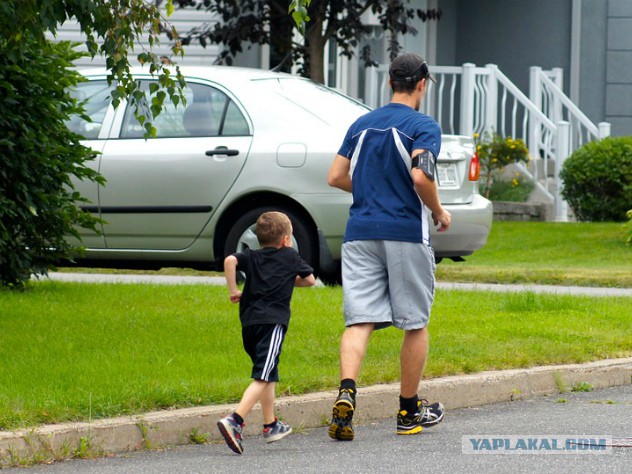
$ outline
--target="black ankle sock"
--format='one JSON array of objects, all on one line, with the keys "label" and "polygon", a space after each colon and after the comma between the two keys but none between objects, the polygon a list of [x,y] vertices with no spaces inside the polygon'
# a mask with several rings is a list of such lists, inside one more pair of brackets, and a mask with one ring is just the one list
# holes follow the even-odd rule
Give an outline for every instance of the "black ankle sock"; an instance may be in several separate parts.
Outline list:
[{"label": "black ankle sock", "polygon": [[275,418],[276,419],[272,422],[268,424],[264,424],[263,426],[265,430],[267,428],[271,428],[277,423],[277,419]]},{"label": "black ankle sock", "polygon": [[399,399],[400,401],[400,411],[405,411],[409,414],[413,414],[417,412],[418,398],[417,394],[411,398],[404,398],[400,395]]},{"label": "black ankle sock", "polygon": [[232,414],[233,419],[240,425],[243,425],[244,421],[244,419],[239,415],[236,412]]},{"label": "black ankle sock", "polygon": [[351,394],[354,401],[355,399],[357,390],[356,388],[356,384],[355,380],[351,379],[342,379],[340,383],[340,390],[346,389],[347,390],[351,390]]}]

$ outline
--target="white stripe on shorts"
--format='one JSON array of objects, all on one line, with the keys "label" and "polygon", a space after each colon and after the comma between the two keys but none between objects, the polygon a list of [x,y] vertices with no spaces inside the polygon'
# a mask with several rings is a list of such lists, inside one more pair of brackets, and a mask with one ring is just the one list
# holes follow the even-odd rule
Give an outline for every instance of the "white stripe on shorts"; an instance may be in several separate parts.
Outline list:
[{"label": "white stripe on shorts", "polygon": [[276,359],[279,353],[282,342],[283,336],[283,325],[277,324],[273,330],[273,333],[271,339],[265,364],[263,370],[262,376],[262,380],[267,381],[269,380],[270,374],[274,367]]}]

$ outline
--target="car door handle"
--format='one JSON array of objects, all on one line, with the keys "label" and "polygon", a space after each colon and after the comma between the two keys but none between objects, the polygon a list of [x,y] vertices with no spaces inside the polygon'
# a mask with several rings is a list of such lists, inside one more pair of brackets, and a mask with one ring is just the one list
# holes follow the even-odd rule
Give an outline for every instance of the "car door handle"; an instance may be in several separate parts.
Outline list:
[{"label": "car door handle", "polygon": [[237,156],[239,154],[239,150],[233,149],[228,149],[227,147],[223,146],[219,146],[212,150],[208,150],[205,152],[206,156],[221,155],[233,156]]}]

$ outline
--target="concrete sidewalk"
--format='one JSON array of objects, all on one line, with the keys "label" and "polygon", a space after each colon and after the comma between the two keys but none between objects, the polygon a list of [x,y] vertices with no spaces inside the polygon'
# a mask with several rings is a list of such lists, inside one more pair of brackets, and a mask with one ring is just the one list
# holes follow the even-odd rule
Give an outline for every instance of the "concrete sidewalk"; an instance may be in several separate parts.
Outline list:
[{"label": "concrete sidewalk", "polygon": [[[201,434],[207,434],[209,442],[221,439],[216,427],[216,420],[234,410],[235,404],[181,409],[149,413],[142,415],[100,420],[87,423],[71,423],[46,426],[14,432],[0,432],[0,467],[10,464],[17,459],[57,460],[67,458],[76,452],[85,452],[88,446],[88,454],[107,454],[191,443],[193,438]],[[442,401],[447,410],[567,392],[580,384],[591,384],[595,389],[632,383],[632,357],[584,364],[552,366],[447,377],[421,381],[420,394],[431,401]],[[320,427],[327,423],[331,414],[331,407],[337,393],[331,391],[281,398],[277,400],[278,415],[296,429]],[[358,424],[395,416],[398,405],[399,384],[389,384],[358,388],[358,411],[354,420]],[[249,417],[245,432],[246,436],[259,435],[262,415],[257,407]]]},{"label": "concrete sidewalk", "polygon": [[[619,296],[632,297],[632,288],[581,287],[525,284],[514,284],[508,285],[498,284],[437,282],[437,288],[442,289],[472,291],[521,292],[547,293],[565,295],[608,296]],[[41,278],[55,281],[62,281],[92,283],[140,283],[173,285],[174,284],[201,284],[224,285],[225,281],[223,277],[179,276],[132,274],[93,274],[71,273],[52,272],[46,277]]]}]

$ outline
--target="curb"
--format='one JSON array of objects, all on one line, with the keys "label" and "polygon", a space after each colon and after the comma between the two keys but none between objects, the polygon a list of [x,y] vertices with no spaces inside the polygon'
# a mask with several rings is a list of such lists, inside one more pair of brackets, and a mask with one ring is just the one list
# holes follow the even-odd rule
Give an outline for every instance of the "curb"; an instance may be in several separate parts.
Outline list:
[{"label": "curb", "polygon": [[[88,422],[51,425],[12,432],[0,432],[0,466],[16,464],[16,460],[33,459],[40,461],[65,459],[82,454],[102,455],[193,443],[197,441],[214,441],[222,439],[215,427],[217,419],[231,412],[235,404],[217,405],[148,413],[143,415],[100,420]],[[582,364],[562,365],[481,373],[424,380],[421,384],[423,398],[441,401],[447,409],[463,408],[566,392],[581,383],[588,383],[595,389],[632,384],[632,357]],[[315,428],[327,425],[337,390],[304,395],[279,398],[276,405],[278,416],[297,428]],[[397,383],[359,388],[358,396],[359,410],[354,420],[361,424],[374,420],[392,417],[397,410],[399,387]],[[259,435],[262,418],[259,408],[255,408],[249,417],[245,432],[246,437]]]}]

